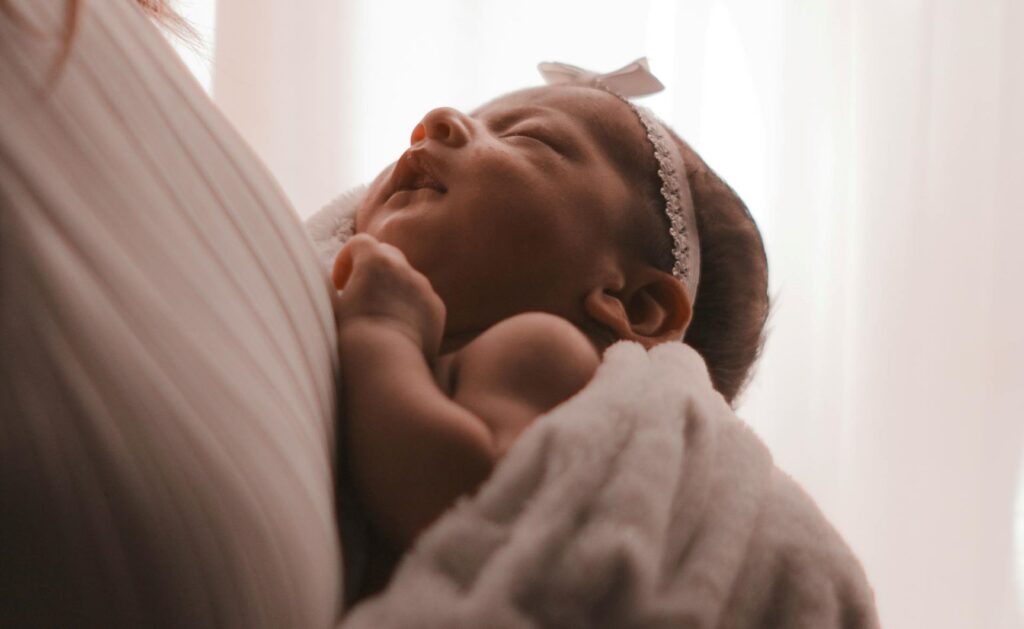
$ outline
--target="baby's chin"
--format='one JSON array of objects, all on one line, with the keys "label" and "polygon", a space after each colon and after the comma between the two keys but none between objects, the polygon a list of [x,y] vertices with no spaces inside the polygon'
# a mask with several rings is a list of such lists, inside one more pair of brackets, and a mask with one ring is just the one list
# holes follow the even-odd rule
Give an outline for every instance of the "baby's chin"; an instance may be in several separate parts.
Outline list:
[{"label": "baby's chin", "polygon": [[379,208],[373,218],[364,225],[364,231],[382,242],[393,245],[402,251],[413,266],[421,272],[429,275],[430,270],[451,260],[453,251],[451,242],[454,236],[449,222],[445,220],[445,210],[443,199],[428,200],[394,211],[387,208]]},{"label": "baby's chin", "polygon": [[357,230],[372,235],[379,240],[397,245],[397,241],[402,239],[401,233],[427,229],[429,224],[439,221],[445,210],[446,194],[430,188],[422,188],[414,190],[400,190],[385,198],[370,198],[357,211],[356,220]]}]

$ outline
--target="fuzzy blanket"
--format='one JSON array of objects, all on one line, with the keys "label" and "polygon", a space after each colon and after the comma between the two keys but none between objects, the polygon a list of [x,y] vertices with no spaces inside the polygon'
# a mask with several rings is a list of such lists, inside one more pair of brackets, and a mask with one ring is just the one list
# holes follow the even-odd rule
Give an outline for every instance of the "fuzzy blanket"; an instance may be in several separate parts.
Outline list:
[{"label": "fuzzy blanket", "polygon": [[[608,349],[593,380],[579,393],[540,418],[524,432],[476,495],[464,498],[426,531],[403,559],[386,590],[352,609],[342,622],[343,628],[432,627],[541,627],[878,628],[873,595],[857,559],[807,495],[775,466],[767,449],[713,388],[702,358],[685,344],[665,344],[648,351],[634,342],[619,342]],[[352,229],[344,216],[358,196],[350,193],[306,223],[326,262]],[[327,243],[322,235],[333,224],[335,243]]]}]

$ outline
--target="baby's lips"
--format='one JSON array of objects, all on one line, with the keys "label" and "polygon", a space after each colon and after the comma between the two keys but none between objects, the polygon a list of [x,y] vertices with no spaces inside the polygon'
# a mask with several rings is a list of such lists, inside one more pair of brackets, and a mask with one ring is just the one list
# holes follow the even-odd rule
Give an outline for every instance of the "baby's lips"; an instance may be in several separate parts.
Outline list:
[{"label": "baby's lips", "polygon": [[412,189],[429,188],[436,190],[443,193],[445,190],[443,186],[434,178],[427,174],[420,174],[412,181]]},{"label": "baby's lips", "polygon": [[430,157],[422,147],[407,149],[398,160],[392,174],[387,197],[401,190],[414,190],[426,187],[436,190],[442,193],[447,192],[447,188],[437,176]]}]

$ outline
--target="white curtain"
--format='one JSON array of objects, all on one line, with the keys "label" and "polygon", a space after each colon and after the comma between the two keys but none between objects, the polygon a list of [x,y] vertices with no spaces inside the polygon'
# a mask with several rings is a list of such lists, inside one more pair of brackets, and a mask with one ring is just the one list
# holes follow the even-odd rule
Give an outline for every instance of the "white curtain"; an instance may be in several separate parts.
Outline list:
[{"label": "white curtain", "polygon": [[775,307],[766,352],[739,411],[769,443],[780,465],[802,482],[860,555],[875,589],[884,626],[899,628],[1021,627],[1024,574],[1024,498],[1019,499],[1024,435],[1024,207],[1018,186],[1024,173],[1024,4],[1018,0],[718,0],[593,2],[443,0],[439,2],[219,0],[212,75],[214,97],[266,161],[303,215],[309,215],[336,194],[371,177],[401,152],[416,121],[433,106],[473,107],[505,91],[538,83],[537,61],[558,60],[607,71],[645,54],[668,90],[645,101],[687,138],[748,202],[766,237]]}]

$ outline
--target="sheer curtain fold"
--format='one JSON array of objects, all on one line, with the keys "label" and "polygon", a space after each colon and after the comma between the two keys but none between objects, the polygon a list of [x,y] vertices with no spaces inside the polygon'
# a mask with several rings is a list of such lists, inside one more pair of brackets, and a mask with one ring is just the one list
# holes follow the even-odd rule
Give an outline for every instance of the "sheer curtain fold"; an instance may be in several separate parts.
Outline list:
[{"label": "sheer curtain fold", "polygon": [[1014,510],[1021,468],[1024,343],[1020,270],[1024,268],[1024,206],[1017,191],[1024,162],[1024,6],[1016,0],[828,2],[730,0],[606,2],[475,2],[460,0],[431,3],[310,0],[296,7],[272,0],[219,0],[213,96],[267,162],[304,216],[338,193],[370,177],[401,151],[416,120],[431,107],[448,103],[467,110],[507,90],[540,83],[533,66],[547,58],[608,70],[645,53],[669,89],[646,102],[683,134],[748,202],[767,239],[776,306],[764,358],[739,410],[771,446],[779,463],[805,485],[865,561],[886,627],[1019,627],[1024,558],[1024,513]]},{"label": "sheer curtain fold", "polygon": [[308,1],[295,5],[277,0],[218,0],[212,85],[214,99],[271,169],[300,213],[311,214],[337,193],[337,176],[345,164],[345,143],[355,113],[349,108],[357,85],[339,79],[349,68],[346,62],[352,55],[353,33],[348,31],[353,3],[329,1]]}]

